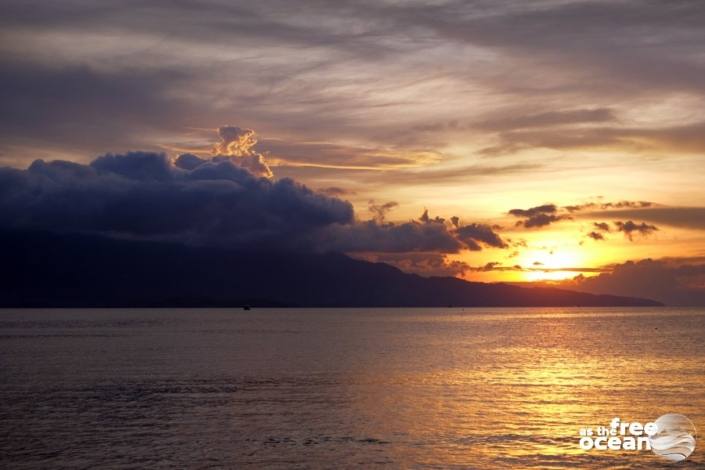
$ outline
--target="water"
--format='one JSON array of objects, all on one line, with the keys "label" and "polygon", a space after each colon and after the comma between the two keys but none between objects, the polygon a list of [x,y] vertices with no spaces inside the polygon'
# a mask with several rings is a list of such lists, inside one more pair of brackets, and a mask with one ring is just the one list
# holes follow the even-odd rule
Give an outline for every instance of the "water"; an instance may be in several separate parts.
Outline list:
[{"label": "water", "polygon": [[[644,423],[668,412],[684,413],[700,429],[705,429],[705,310],[701,309],[398,309],[330,310],[106,310],[0,311],[0,468],[243,468],[345,468],[354,466],[456,468],[674,468],[648,451],[581,451],[578,446],[579,427],[605,425],[615,416]],[[677,468],[701,468],[705,463],[704,442]]]}]

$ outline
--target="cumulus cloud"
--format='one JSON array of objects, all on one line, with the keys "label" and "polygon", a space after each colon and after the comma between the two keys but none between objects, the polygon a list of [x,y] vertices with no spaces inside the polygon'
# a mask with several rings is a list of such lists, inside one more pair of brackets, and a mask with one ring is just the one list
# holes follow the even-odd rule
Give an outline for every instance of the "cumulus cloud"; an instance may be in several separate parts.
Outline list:
[{"label": "cumulus cloud", "polygon": [[644,223],[645,222],[637,223],[629,220],[627,221],[617,221],[613,223],[616,227],[617,231],[623,232],[628,239],[632,241],[635,234],[638,234],[643,236],[647,236],[659,229],[656,226]]},{"label": "cumulus cloud", "polygon": [[396,253],[396,265],[404,266],[401,260],[407,255],[406,266],[417,270],[425,266],[432,272],[458,272],[462,266],[441,261],[444,255],[466,249],[478,250],[484,247],[504,248],[508,246],[490,226],[475,223],[461,225],[458,219],[453,223],[425,211],[419,219],[401,223],[386,223],[385,216],[397,203],[370,204],[370,210],[376,215],[371,221],[356,221],[352,206],[349,202],[314,191],[288,178],[276,180],[264,177],[241,164],[242,155],[252,151],[255,136],[250,131],[232,130],[220,133],[223,138],[215,156],[204,157],[193,154],[182,154],[173,161],[163,153],[137,152],[103,155],[86,164],[58,160],[50,161],[36,160],[26,169],[0,168],[0,228],[77,233],[91,233],[111,236],[252,249],[314,251],[333,251],[349,253]]},{"label": "cumulus cloud", "polygon": [[242,129],[236,126],[229,126],[223,126],[218,129],[218,134],[221,141],[214,146],[214,153],[223,155],[240,156],[250,155],[252,152],[252,148],[258,142],[254,131],[249,129]]},{"label": "cumulus cloud", "polygon": [[324,192],[316,192],[288,178],[275,179],[261,154],[254,150],[257,140],[253,130],[224,125],[217,130],[220,140],[214,147],[212,155],[181,154],[173,160],[163,153],[148,152],[108,153],[86,164],[57,160],[52,161],[36,160],[26,169],[0,168],[0,229],[40,230],[69,233],[89,233],[110,236],[251,249],[338,252],[369,256],[384,256],[398,266],[416,272],[427,269],[426,274],[461,274],[466,269],[463,263],[447,261],[445,255],[462,251],[509,247],[497,232],[501,227],[477,223],[462,224],[459,217],[431,216],[426,209],[418,219],[405,222],[387,222],[386,215],[399,204],[394,201],[382,203],[368,202],[373,220],[357,221],[351,203],[330,195],[342,194],[337,188]]},{"label": "cumulus cloud", "polygon": [[201,244],[214,244],[232,246],[303,247],[310,245],[317,231],[333,224],[347,224],[353,221],[353,208],[348,202],[317,193],[289,179],[274,181],[256,176],[230,158],[201,159],[195,156],[180,157],[175,165],[164,153],[132,152],[121,155],[107,154],[86,165],[63,161],[34,161],[27,170],[0,168],[0,226],[4,228],[93,233],[128,237],[173,240]]},{"label": "cumulus cloud", "polygon": [[265,160],[264,156],[253,149],[257,142],[256,133],[252,130],[229,125],[218,128],[218,134],[221,141],[214,146],[213,153],[218,157],[230,157],[233,163],[246,169],[255,175],[269,178],[274,175]]}]

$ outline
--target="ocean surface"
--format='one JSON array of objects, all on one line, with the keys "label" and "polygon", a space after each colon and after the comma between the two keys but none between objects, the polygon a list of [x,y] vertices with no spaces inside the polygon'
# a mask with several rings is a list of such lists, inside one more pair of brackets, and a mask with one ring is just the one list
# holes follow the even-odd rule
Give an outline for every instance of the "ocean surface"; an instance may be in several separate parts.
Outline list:
[{"label": "ocean surface", "polygon": [[254,309],[250,311],[218,309],[0,310],[0,468],[347,468],[356,466],[398,468],[595,468],[705,468],[705,440],[699,442],[689,459],[674,466],[649,451],[583,451],[578,447],[580,427],[608,426],[613,417],[645,423],[671,411],[688,416],[698,429],[705,429],[705,309],[582,309]]}]

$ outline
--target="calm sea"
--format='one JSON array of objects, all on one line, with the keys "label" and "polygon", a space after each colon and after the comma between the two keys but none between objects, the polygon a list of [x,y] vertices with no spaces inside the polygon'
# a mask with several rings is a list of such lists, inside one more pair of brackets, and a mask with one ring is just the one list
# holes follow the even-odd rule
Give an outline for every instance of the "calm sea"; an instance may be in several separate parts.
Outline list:
[{"label": "calm sea", "polygon": [[[577,309],[513,309],[207,310],[0,310],[0,468],[345,468],[355,466],[401,468],[673,468],[649,451],[583,451],[578,447],[579,428],[606,425],[615,417],[644,423],[670,411],[687,415],[699,429],[705,429],[705,309]],[[687,460],[674,468],[703,468],[705,464],[705,439]]]}]

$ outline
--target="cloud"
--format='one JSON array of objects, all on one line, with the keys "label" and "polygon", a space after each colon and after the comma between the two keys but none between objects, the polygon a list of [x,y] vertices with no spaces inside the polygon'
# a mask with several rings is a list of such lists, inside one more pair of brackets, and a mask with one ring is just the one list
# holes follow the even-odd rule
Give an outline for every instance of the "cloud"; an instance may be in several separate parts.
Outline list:
[{"label": "cloud", "polygon": [[[563,206],[559,208],[556,204],[549,203],[525,209],[511,209],[508,214],[521,219],[514,225],[529,228],[540,228],[562,220],[572,220],[574,216],[584,217],[605,216],[613,216],[626,213],[619,210],[627,208],[633,209],[639,212],[650,208],[655,204],[648,201],[633,201],[623,200],[615,202],[589,203]],[[645,235],[658,229],[656,227],[644,225],[636,225],[632,222],[619,222],[616,229],[629,235],[630,240],[633,233],[638,232]],[[609,225],[603,222],[593,224],[598,231],[610,232]],[[605,239],[589,235],[592,239],[599,240]],[[596,208],[601,210],[595,212]]]},{"label": "cloud", "polygon": [[551,224],[551,223],[563,220],[570,219],[570,217],[566,215],[540,214],[527,218],[523,221],[518,222],[517,225],[522,225],[527,228],[536,228],[546,226]]},{"label": "cloud", "polygon": [[587,236],[592,239],[596,241],[600,241],[605,240],[605,239],[604,235],[598,232],[592,231],[590,232],[589,232]]},{"label": "cloud", "polygon": [[647,221],[652,223],[698,230],[705,230],[705,207],[662,207],[652,207],[636,208],[607,211],[593,211],[585,213],[583,217],[601,217],[632,218]]},{"label": "cloud", "polygon": [[529,209],[511,209],[508,214],[518,217],[531,217],[542,214],[555,213],[557,212],[557,208],[555,204],[547,204],[539,206],[533,207]]},{"label": "cloud", "polygon": [[627,238],[631,241],[633,241],[633,237],[635,234],[639,234],[643,236],[647,236],[659,229],[656,226],[647,224],[643,222],[641,223],[636,223],[630,220],[626,221],[627,222],[619,221],[613,222],[616,227],[617,231],[623,232]]},{"label": "cloud", "polygon": [[376,252],[393,253],[416,252],[456,253],[465,247],[464,243],[456,238],[444,223],[430,221],[426,222],[414,221],[403,223],[379,223],[374,220],[348,225],[334,225],[321,234],[321,239],[317,241],[318,246],[324,247],[328,250],[350,253],[359,252]]},{"label": "cloud", "polygon": [[253,147],[257,142],[256,134],[253,130],[247,129],[242,129],[236,126],[223,126],[218,128],[218,134],[221,141],[214,146],[213,153],[217,156],[225,156],[232,157],[232,161],[239,166],[245,168],[255,175],[269,178],[274,175],[267,164],[263,155],[254,151]]},{"label": "cloud", "polygon": [[612,209],[635,208],[645,208],[653,206],[655,203],[648,201],[635,201],[621,200],[623,201],[599,203],[593,202],[576,205],[563,206],[568,212],[573,213],[588,210],[602,209],[605,210]]},{"label": "cloud", "polygon": [[555,126],[563,126],[575,124],[598,123],[613,122],[617,120],[614,110],[609,108],[587,108],[583,109],[574,109],[542,112],[517,115],[511,115],[488,119],[476,124],[472,127],[496,131],[503,131],[532,128],[539,128]]},{"label": "cloud", "polygon": [[[172,241],[190,244],[226,246],[236,248],[357,253],[394,253],[399,266],[407,255],[407,265],[419,269],[425,265],[437,272],[446,264],[456,271],[462,266],[438,261],[438,256],[466,249],[478,250],[483,247],[506,248],[506,244],[491,226],[473,223],[462,226],[456,218],[454,224],[425,210],[420,219],[402,223],[387,223],[384,216],[398,204],[392,201],[381,204],[370,203],[370,211],[376,216],[371,221],[356,221],[352,205],[348,202],[310,189],[288,178],[275,180],[268,168],[252,167],[250,156],[265,165],[261,155],[255,152],[256,136],[254,131],[233,126],[219,128],[220,142],[214,147],[214,156],[201,156],[189,153],[180,155],[173,161],[163,153],[139,152],[103,155],[86,164],[58,160],[50,161],[36,160],[25,170],[0,167],[0,228],[100,234],[108,236]],[[420,253],[426,254],[423,262]]]},{"label": "cloud", "polygon": [[601,204],[600,207],[603,209],[610,209],[614,208],[618,209],[627,208],[644,208],[651,207],[655,203],[648,201],[632,201],[622,200],[624,201],[613,202],[609,202]]},{"label": "cloud", "polygon": [[[144,136],[150,136],[167,126],[183,126],[190,111],[186,100],[173,94],[172,90],[189,81],[191,75],[183,70],[176,70],[172,67],[107,71],[103,68],[82,64],[40,63],[4,56],[0,51],[0,100],[3,104],[3,111],[0,115],[0,151],[11,152],[13,147],[28,147],[32,149],[46,147],[62,150],[67,153],[95,152],[138,145],[154,149],[154,142],[147,142]],[[17,159],[27,166],[27,155],[16,155]]]},{"label": "cloud", "polygon": [[213,153],[217,155],[242,156],[252,155],[252,149],[257,142],[256,134],[253,130],[247,129],[242,129],[236,126],[223,126],[218,129],[218,134],[222,142],[215,144]]},{"label": "cloud", "polygon": [[[594,225],[595,230],[591,231],[587,234],[587,237],[595,241],[602,241],[607,240],[603,232],[607,232],[607,233],[611,232],[609,224],[605,222],[593,222],[593,227]],[[582,245],[583,243],[581,240],[580,244]]]},{"label": "cloud", "polygon": [[403,271],[418,274],[425,276],[457,277],[462,275],[469,270],[469,266],[464,262],[456,260],[449,260],[446,255],[437,253],[371,253],[373,254],[358,255],[354,256],[368,261],[384,263],[395,266]]},{"label": "cloud", "polygon": [[437,216],[430,218],[428,209],[424,209],[424,211],[418,220],[423,223],[426,224],[434,223],[439,224],[444,224],[445,220],[444,218]]},{"label": "cloud", "polygon": [[509,214],[524,219],[517,222],[515,226],[523,226],[526,228],[538,228],[550,225],[552,223],[572,218],[566,214],[559,214],[557,206],[554,204],[545,204],[543,205],[534,207],[527,209],[512,209],[508,212]]},{"label": "cloud", "polygon": [[121,155],[110,154],[97,158],[88,165],[62,161],[35,161],[26,171],[0,167],[0,224],[2,228],[94,233],[123,237],[168,240],[209,245],[264,247],[271,249],[312,249],[316,232],[334,224],[350,224],[353,220],[353,209],[349,202],[325,196],[289,179],[274,181],[256,176],[236,163],[238,157],[219,157],[197,160],[192,156],[179,159],[181,166],[174,165],[164,154],[145,152],[132,152]]},{"label": "cloud", "polygon": [[606,268],[581,267],[577,266],[570,267],[554,268],[544,267],[542,262],[534,261],[529,268],[518,264],[508,266],[504,265],[500,262],[489,262],[482,266],[468,268],[470,271],[483,272],[498,271],[502,272],[506,271],[529,272],[542,272],[546,273],[555,272],[570,272],[574,273],[597,272],[605,272]]},{"label": "cloud", "polygon": [[670,305],[705,305],[705,264],[694,263],[686,259],[666,260],[645,259],[638,261],[630,261],[612,267],[609,271],[593,277],[586,277],[580,276],[562,284],[567,288],[575,289],[591,293],[630,296],[654,299]]},{"label": "cloud", "polygon": [[[15,137],[19,146],[42,141],[49,146],[83,145],[71,136],[103,132],[117,145],[153,143],[146,134],[174,135],[207,118],[217,123],[246,111],[251,125],[267,125],[270,135],[301,135],[299,142],[332,145],[355,140],[353,148],[381,148],[394,137],[401,156],[417,135],[416,128],[432,122],[471,122],[483,139],[508,130],[542,131],[541,135],[508,135],[502,144],[584,142],[659,139],[675,146],[702,147],[703,140],[690,111],[675,130],[655,122],[653,129],[620,129],[622,114],[650,109],[651,103],[685,95],[696,111],[703,93],[702,25],[704,14],[698,2],[677,2],[671,6],[653,2],[566,2],[533,4],[512,2],[345,2],[333,5],[315,0],[303,0],[292,10],[284,2],[267,0],[251,4],[207,1],[195,8],[191,2],[172,3],[146,2],[126,11],[115,1],[43,3],[28,10],[23,1],[7,0],[0,7],[0,20],[3,27],[3,72],[13,58],[26,57],[26,68],[3,83],[4,121],[10,129],[2,138]],[[319,155],[313,163],[345,162],[360,153],[347,148],[335,156]],[[487,97],[502,116],[482,116]],[[479,102],[475,110],[459,105],[470,97]],[[356,79],[341,88],[341,81],[352,76]],[[442,128],[434,140],[444,140]],[[374,165],[374,154],[364,163]],[[307,159],[314,152],[300,152]]]},{"label": "cloud", "polygon": [[497,248],[508,248],[509,245],[495,232],[491,226],[484,224],[473,223],[468,225],[458,227],[456,231],[458,238],[466,244],[470,250],[476,251],[481,249],[480,243],[481,244]]},{"label": "cloud", "polygon": [[482,266],[470,267],[469,269],[470,271],[479,272],[504,271],[523,271],[524,269],[519,265],[508,266],[504,266],[499,262],[489,262]]},{"label": "cloud", "polygon": [[371,200],[369,203],[368,210],[374,215],[374,219],[377,223],[382,224],[385,222],[386,214],[392,209],[398,205],[398,203],[394,201],[390,201],[383,204],[376,204]]},{"label": "cloud", "polygon": [[486,247],[503,249],[510,247],[490,225],[475,223],[462,225],[459,218],[453,217],[448,221],[443,217],[429,215],[427,208],[418,219],[402,223],[384,222],[386,211],[397,205],[391,202],[383,205],[372,207],[372,211],[381,210],[383,214],[377,214],[372,220],[359,222],[349,225],[336,225],[321,233],[321,238],[317,240],[317,245],[331,251],[339,251],[350,253],[454,253],[464,250],[479,251]]},{"label": "cloud", "polygon": [[389,145],[389,141],[375,145],[359,145],[339,143],[300,141],[295,140],[299,135],[285,141],[276,139],[265,139],[260,142],[261,146],[271,155],[275,157],[278,166],[282,167],[327,170],[346,171],[397,170],[412,169],[439,162],[444,157],[440,152],[427,148],[418,148],[410,146]]},{"label": "cloud", "polygon": [[527,148],[546,148],[556,150],[587,149],[609,148],[638,153],[667,151],[672,153],[699,154],[705,151],[705,121],[675,126],[653,127],[599,127],[567,129],[558,132],[554,129],[523,129],[498,133],[499,144],[481,150],[483,154],[490,155],[510,154]]},{"label": "cloud", "polygon": [[329,196],[341,197],[347,195],[355,194],[355,192],[348,189],[343,188],[335,186],[329,186],[331,187],[320,188],[318,191]]}]

